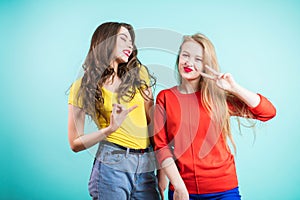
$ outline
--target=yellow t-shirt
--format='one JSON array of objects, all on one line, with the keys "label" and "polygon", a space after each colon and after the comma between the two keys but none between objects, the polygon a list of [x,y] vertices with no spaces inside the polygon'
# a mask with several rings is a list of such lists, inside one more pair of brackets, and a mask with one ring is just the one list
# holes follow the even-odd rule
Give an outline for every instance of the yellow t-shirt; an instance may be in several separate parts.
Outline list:
[{"label": "yellow t-shirt", "polygon": [[[118,129],[107,137],[107,141],[111,142],[127,147],[137,149],[143,149],[148,147],[150,143],[149,141],[148,134],[146,114],[144,104],[144,99],[138,90],[133,99],[129,102],[124,102],[121,98],[120,103],[127,108],[137,105],[138,107],[131,111]],[[112,109],[112,104],[117,102],[117,93],[114,93],[102,87],[102,93],[104,100],[104,111],[103,115],[98,118],[96,123],[99,129],[109,126],[110,121],[110,117]],[[77,102],[77,97],[78,91],[80,87],[82,78],[80,78],[73,83],[71,87],[68,102],[70,104],[82,108],[82,102],[79,98]],[[140,76],[148,85],[150,81],[149,77],[145,68],[141,66]]]}]

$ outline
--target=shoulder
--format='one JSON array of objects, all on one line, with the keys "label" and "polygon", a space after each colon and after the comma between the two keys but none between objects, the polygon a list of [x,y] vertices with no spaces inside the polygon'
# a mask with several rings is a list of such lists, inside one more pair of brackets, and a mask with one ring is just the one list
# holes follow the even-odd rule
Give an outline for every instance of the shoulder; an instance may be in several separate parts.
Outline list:
[{"label": "shoulder", "polygon": [[70,92],[69,96],[77,96],[79,90],[81,85],[82,79],[83,78],[79,78],[73,82],[70,88]]},{"label": "shoulder", "polygon": [[79,78],[73,82],[71,88],[75,89],[73,88],[79,88],[81,86],[82,78]]},{"label": "shoulder", "polygon": [[164,98],[164,99],[174,95],[174,91],[176,88],[176,86],[174,86],[174,87],[162,90],[158,93],[157,98],[158,99]]},{"label": "shoulder", "polygon": [[81,85],[82,78],[80,78],[78,79],[72,83],[70,90],[68,101],[68,103],[81,108],[82,106],[82,104],[81,99],[76,98],[78,97],[78,93]]}]

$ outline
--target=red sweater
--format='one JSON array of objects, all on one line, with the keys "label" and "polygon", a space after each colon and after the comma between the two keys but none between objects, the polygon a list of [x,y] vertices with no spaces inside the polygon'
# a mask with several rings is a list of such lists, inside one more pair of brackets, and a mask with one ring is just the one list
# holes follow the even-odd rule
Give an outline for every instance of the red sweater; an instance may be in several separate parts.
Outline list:
[{"label": "red sweater", "polygon": [[[238,186],[234,158],[228,147],[226,142],[221,135],[220,131],[216,131],[215,127],[211,123],[211,119],[201,103],[201,93],[197,92],[192,94],[182,94],[177,90],[177,86],[172,88],[162,91],[157,95],[155,117],[155,133],[154,137],[155,149],[158,161],[161,164],[163,160],[169,157],[173,157],[182,178],[190,194],[202,194],[226,191],[234,188]],[[261,99],[259,105],[254,108],[248,108],[253,114],[255,119],[266,121],[274,117],[277,112],[274,107],[266,98],[259,94]],[[169,189],[174,190],[171,184]],[[230,105],[229,109],[234,109]]]}]

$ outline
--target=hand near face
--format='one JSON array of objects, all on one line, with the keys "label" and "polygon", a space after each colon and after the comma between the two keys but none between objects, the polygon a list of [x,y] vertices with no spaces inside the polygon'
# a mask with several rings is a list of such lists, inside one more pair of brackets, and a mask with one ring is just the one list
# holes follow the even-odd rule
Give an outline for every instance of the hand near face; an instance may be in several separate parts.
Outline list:
[{"label": "hand near face", "polygon": [[211,75],[207,74],[203,72],[200,72],[201,76],[202,76],[205,78],[211,79],[211,80],[215,81],[216,85],[220,88],[229,92],[232,92],[234,88],[236,85],[236,83],[233,78],[231,74],[229,73],[221,73],[216,71],[210,67],[206,65],[205,64],[205,68],[213,74]]}]

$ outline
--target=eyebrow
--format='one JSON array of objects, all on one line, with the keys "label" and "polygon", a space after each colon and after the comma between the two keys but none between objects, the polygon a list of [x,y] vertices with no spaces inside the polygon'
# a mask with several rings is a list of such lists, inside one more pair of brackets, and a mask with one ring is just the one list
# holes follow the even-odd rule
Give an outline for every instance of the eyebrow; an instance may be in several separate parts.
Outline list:
[{"label": "eyebrow", "polygon": [[182,53],[186,53],[191,54],[187,51],[182,51]]}]

